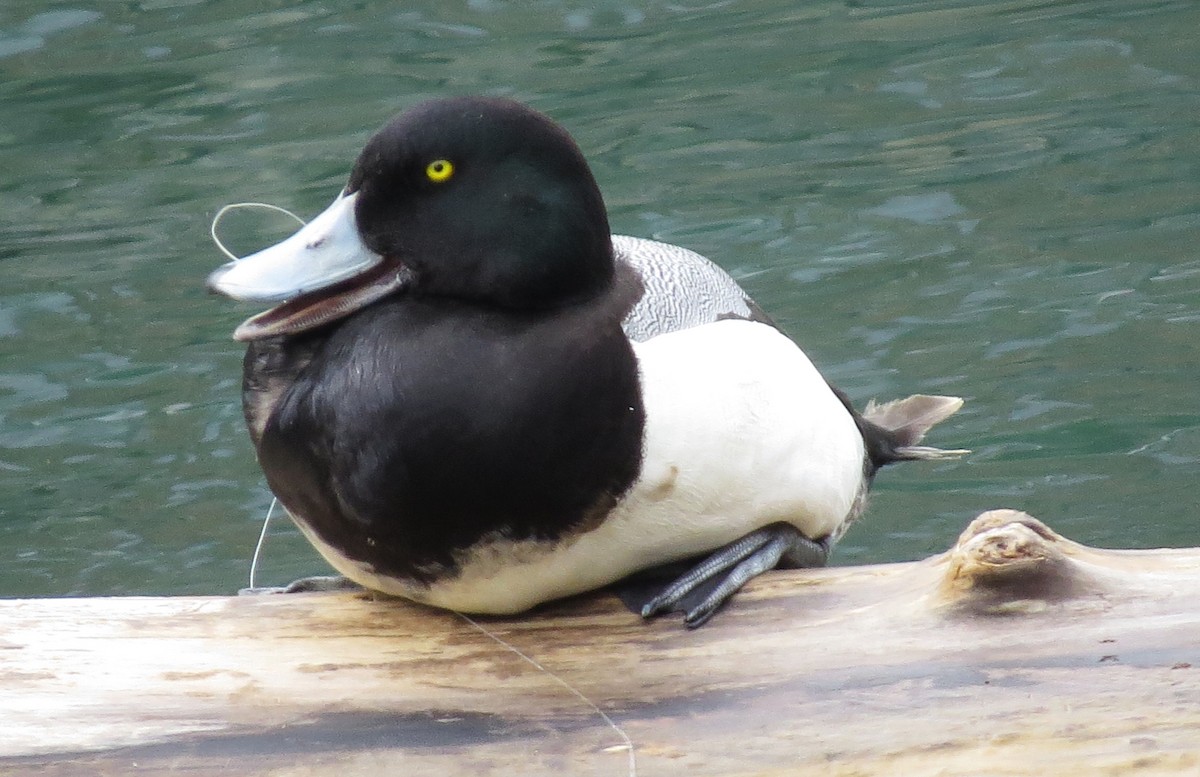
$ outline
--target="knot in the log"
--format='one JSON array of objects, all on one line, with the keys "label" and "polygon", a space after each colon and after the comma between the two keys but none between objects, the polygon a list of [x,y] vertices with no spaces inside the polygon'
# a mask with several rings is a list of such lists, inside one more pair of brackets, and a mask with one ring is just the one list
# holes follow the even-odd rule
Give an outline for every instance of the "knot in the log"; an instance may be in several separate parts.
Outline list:
[{"label": "knot in the log", "polygon": [[1000,615],[1023,614],[1044,610],[1048,604],[1095,593],[1103,588],[1102,583],[1071,554],[1077,545],[1054,532],[1042,522],[1024,512],[1006,509],[984,512],[970,524],[947,555],[947,564],[939,592],[943,605],[974,614]]}]

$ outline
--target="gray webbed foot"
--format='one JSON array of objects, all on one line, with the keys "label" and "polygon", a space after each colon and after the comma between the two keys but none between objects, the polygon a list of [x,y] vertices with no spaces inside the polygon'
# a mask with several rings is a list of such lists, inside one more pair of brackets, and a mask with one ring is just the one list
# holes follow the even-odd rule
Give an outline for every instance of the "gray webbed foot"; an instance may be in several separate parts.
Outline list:
[{"label": "gray webbed foot", "polygon": [[298,579],[285,586],[279,586],[244,588],[238,591],[239,596],[312,592],[349,591],[362,590],[360,585],[343,576],[312,576]]},{"label": "gray webbed foot", "polygon": [[[829,540],[815,541],[805,537],[793,526],[781,523],[771,525],[750,533],[715,552],[669,585],[641,609],[642,618],[648,618],[677,609],[683,609],[685,626],[693,629],[702,625],[741,588],[751,579],[779,565],[781,561],[789,567],[818,567],[826,565],[830,550]],[[692,594],[699,594],[699,601],[680,604]]]}]

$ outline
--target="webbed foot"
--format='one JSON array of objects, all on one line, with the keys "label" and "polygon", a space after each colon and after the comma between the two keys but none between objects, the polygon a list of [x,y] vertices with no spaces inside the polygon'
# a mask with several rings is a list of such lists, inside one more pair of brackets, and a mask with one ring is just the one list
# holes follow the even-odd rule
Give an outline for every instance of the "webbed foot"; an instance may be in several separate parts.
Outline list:
[{"label": "webbed foot", "polygon": [[673,582],[641,608],[641,617],[648,618],[672,611],[683,611],[685,625],[692,630],[705,623],[751,579],[779,565],[781,561],[791,567],[821,567],[827,562],[830,551],[829,540],[814,541],[804,536],[790,524],[778,523],[756,530],[716,551]]},{"label": "webbed foot", "polygon": [[285,586],[278,586],[243,588],[238,591],[239,596],[312,592],[350,591],[363,589],[360,585],[343,576],[313,576],[298,579]]}]

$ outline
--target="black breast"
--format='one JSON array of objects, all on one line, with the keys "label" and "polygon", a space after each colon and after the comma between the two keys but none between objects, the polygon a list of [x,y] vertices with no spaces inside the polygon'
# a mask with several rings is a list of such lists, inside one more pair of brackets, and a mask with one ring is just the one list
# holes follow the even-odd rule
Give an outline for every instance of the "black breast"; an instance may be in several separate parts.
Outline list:
[{"label": "black breast", "polygon": [[[293,515],[346,557],[371,564],[377,573],[425,582],[454,569],[454,553],[495,532],[514,539],[552,539],[577,532],[602,519],[639,474],[644,418],[635,359],[619,323],[624,312],[603,301],[554,313],[516,314],[450,302],[401,297],[372,306],[326,333],[253,344],[246,360],[246,409],[273,406],[256,447],[271,488]],[[294,379],[274,397],[264,397],[258,387],[280,385],[294,360]],[[273,378],[253,374],[255,365],[270,366]]]}]

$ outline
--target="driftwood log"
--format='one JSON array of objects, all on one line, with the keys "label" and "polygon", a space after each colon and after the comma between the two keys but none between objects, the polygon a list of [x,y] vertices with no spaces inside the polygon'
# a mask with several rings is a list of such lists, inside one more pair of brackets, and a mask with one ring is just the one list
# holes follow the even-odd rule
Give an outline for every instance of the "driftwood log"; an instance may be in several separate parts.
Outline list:
[{"label": "driftwood log", "polygon": [[718,775],[1200,775],[1200,550],[1100,551],[1064,539],[1022,512],[994,511],[978,517],[947,554],[914,563],[776,573],[759,578],[708,626],[691,633],[672,619],[643,623],[607,594],[576,598],[521,618],[467,620],[457,615],[353,593],[242,597],[0,600],[0,774],[475,775]]}]

